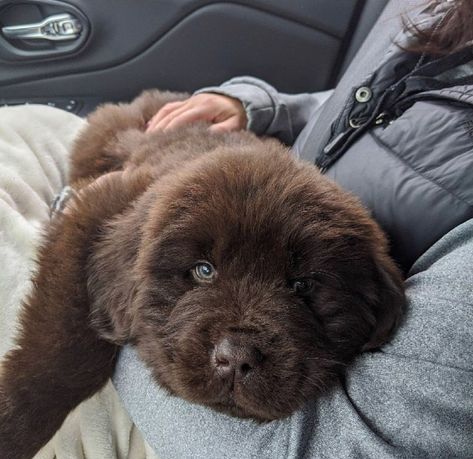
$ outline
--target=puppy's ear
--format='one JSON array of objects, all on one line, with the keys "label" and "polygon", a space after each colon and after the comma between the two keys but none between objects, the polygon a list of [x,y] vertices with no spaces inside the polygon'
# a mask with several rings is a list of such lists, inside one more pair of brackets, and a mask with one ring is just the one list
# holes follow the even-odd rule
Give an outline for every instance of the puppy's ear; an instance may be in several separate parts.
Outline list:
[{"label": "puppy's ear", "polygon": [[399,323],[405,306],[406,301],[404,293],[403,280],[401,272],[394,263],[388,256],[383,254],[378,256],[375,266],[375,277],[376,295],[369,298],[375,322],[374,328],[368,341],[361,349],[364,351],[376,349],[388,341]]},{"label": "puppy's ear", "polygon": [[122,213],[118,213],[101,228],[101,233],[89,249],[90,253],[87,264],[87,285],[91,324],[97,333],[104,339],[116,345],[121,345],[130,340],[133,321],[135,315],[133,307],[139,284],[139,277],[136,273],[135,264],[138,254],[142,237],[141,230],[147,215],[146,195],[145,190],[151,180],[147,175],[138,174],[130,179],[121,181],[121,190],[114,190],[116,195],[120,193],[127,195],[127,201],[131,203]]},{"label": "puppy's ear", "polygon": [[133,307],[138,288],[138,280],[134,269],[140,241],[140,233],[135,220],[135,210],[131,209],[131,214],[122,215],[107,227],[99,241],[94,245],[87,268],[88,279],[87,284],[90,307],[91,325],[102,338],[116,345],[122,345],[131,339],[134,311]]}]

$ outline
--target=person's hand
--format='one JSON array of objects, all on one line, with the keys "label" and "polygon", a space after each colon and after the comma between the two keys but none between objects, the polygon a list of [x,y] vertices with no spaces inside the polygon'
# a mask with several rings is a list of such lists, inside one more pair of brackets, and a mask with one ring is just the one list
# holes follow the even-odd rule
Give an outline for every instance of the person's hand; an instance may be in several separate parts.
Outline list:
[{"label": "person's hand", "polygon": [[210,93],[203,93],[193,96],[183,101],[179,101],[166,104],[154,115],[148,123],[146,132],[158,130],[167,130],[176,128],[191,123],[198,121],[205,121],[211,123],[210,130],[214,132],[235,131],[245,129],[247,122],[246,112],[241,102],[237,99],[222,95]]}]

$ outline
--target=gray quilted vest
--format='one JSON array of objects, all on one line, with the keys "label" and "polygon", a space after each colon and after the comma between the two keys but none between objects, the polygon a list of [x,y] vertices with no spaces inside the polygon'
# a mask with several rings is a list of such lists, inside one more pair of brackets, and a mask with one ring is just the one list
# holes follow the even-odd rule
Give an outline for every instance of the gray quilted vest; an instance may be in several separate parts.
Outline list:
[{"label": "gray quilted vest", "polygon": [[[446,57],[430,58],[405,52],[397,44],[405,46],[411,38],[405,31],[392,38],[390,31],[399,29],[399,24],[392,20],[389,27],[381,19],[373,30],[331,98],[323,107],[316,123],[307,125],[294,146],[302,157],[314,162],[341,186],[357,195],[389,235],[393,254],[406,273],[417,258],[440,238],[456,226],[473,217],[473,47]],[[432,20],[439,20],[443,13],[442,7],[433,15],[420,13],[417,22],[428,26]],[[393,17],[388,5],[384,15]],[[377,67],[367,75],[365,69],[373,68],[375,62]],[[397,43],[387,46],[387,41]]]}]

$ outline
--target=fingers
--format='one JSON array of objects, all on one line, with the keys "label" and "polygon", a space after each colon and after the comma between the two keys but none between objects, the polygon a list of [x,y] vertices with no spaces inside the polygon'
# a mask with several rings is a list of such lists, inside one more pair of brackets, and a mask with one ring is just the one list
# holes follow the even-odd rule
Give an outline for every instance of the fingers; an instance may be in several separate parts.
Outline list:
[{"label": "fingers", "polygon": [[214,133],[217,133],[233,131],[237,131],[242,129],[242,126],[240,121],[237,116],[234,116],[224,121],[219,123],[213,124],[209,127],[209,130]]},{"label": "fingers", "polygon": [[159,122],[155,126],[154,130],[161,130],[165,131],[169,129],[173,129],[193,122],[200,121],[211,121],[211,114],[208,113],[203,109],[199,107],[190,107],[186,105],[181,108],[179,108],[170,113]]},{"label": "fingers", "polygon": [[164,131],[168,129],[173,129],[184,125],[190,123],[198,121],[206,121],[211,122],[214,115],[213,112],[213,108],[204,103],[202,103],[197,99],[191,98],[180,104],[173,104],[173,106],[165,105],[152,119],[147,129],[147,132],[158,130]]},{"label": "fingers", "polygon": [[[182,112],[178,114],[161,127],[164,130],[173,129],[198,121],[211,121],[206,114],[201,111],[203,110],[197,109],[191,109]],[[160,127],[158,124],[158,130]]]},{"label": "fingers", "polygon": [[203,93],[191,97],[184,101],[175,102],[167,104],[149,121],[146,132],[151,132],[157,130],[165,130],[174,129],[192,123],[199,121],[205,121],[213,124],[211,132],[219,132],[237,130],[245,128],[247,122],[246,113],[242,103],[237,99],[231,97],[210,93]]},{"label": "fingers", "polygon": [[164,120],[170,115],[174,112],[182,107],[187,101],[178,101],[176,102],[169,103],[165,105],[149,120],[146,132],[150,132],[156,129],[156,126]]}]

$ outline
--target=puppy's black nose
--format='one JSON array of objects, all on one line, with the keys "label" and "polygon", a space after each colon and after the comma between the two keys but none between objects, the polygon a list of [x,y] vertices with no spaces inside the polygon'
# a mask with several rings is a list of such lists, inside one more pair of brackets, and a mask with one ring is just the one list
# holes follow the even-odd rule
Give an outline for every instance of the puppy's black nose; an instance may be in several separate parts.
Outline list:
[{"label": "puppy's black nose", "polygon": [[260,366],[264,358],[263,354],[255,346],[248,342],[244,338],[232,337],[224,337],[215,347],[213,354],[212,362],[216,369],[218,374],[222,377],[227,378],[234,376],[235,379],[240,379],[246,376],[246,375]]}]

